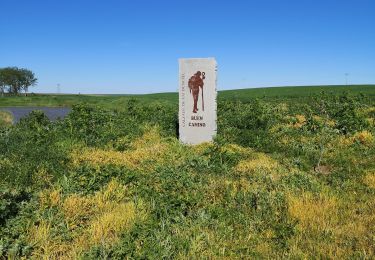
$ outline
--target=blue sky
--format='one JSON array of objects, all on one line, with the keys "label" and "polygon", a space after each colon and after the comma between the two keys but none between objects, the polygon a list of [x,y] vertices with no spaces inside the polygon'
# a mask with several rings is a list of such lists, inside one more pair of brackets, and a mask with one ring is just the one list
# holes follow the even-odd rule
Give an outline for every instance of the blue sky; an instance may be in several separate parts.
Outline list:
[{"label": "blue sky", "polygon": [[56,92],[59,83],[61,92],[70,93],[143,93],[176,91],[178,87],[178,58],[201,57],[215,57],[218,62],[218,89],[296,85],[344,84],[347,71],[349,84],[375,83],[375,0],[293,0],[182,1],[108,0],[104,1],[84,0],[34,0],[0,0],[0,67],[11,66],[25,67],[34,71],[39,79],[38,86],[30,89],[35,92]]}]

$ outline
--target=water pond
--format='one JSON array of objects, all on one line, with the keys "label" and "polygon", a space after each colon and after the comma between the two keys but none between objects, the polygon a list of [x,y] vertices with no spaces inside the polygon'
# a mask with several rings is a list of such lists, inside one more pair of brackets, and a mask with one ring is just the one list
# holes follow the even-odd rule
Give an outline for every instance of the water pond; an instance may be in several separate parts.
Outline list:
[{"label": "water pond", "polygon": [[27,116],[29,113],[35,110],[42,110],[50,120],[54,121],[55,120],[64,118],[71,110],[71,108],[65,107],[0,107],[0,110],[3,110],[11,112],[13,116],[13,122],[15,123],[19,122],[20,119]]}]

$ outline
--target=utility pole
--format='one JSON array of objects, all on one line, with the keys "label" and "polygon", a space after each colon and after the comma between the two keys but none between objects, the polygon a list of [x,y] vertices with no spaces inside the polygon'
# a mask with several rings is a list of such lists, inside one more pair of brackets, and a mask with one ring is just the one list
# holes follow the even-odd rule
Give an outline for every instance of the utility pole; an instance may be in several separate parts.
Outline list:
[{"label": "utility pole", "polygon": [[57,93],[60,94],[60,84],[58,82],[57,87]]}]

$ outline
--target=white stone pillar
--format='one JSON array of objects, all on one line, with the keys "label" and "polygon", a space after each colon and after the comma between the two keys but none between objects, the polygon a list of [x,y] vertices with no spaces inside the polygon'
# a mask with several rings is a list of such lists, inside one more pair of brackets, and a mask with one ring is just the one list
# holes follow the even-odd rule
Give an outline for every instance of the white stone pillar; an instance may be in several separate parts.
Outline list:
[{"label": "white stone pillar", "polygon": [[216,105],[217,91],[216,86],[217,64],[215,58],[197,58],[193,59],[179,59],[179,135],[180,141],[186,144],[197,144],[205,142],[210,142],[216,134],[217,126],[217,103]]}]

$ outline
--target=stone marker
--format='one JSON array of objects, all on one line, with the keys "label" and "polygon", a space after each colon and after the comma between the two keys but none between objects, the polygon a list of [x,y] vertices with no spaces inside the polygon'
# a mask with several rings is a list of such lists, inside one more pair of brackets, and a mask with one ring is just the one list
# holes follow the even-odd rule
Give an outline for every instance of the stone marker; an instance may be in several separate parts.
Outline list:
[{"label": "stone marker", "polygon": [[216,81],[217,64],[214,58],[198,58],[194,59],[179,59],[179,135],[180,141],[186,144],[199,144],[199,143],[212,141],[214,136],[216,135],[217,125],[216,126],[217,113],[216,96],[217,98]]}]

